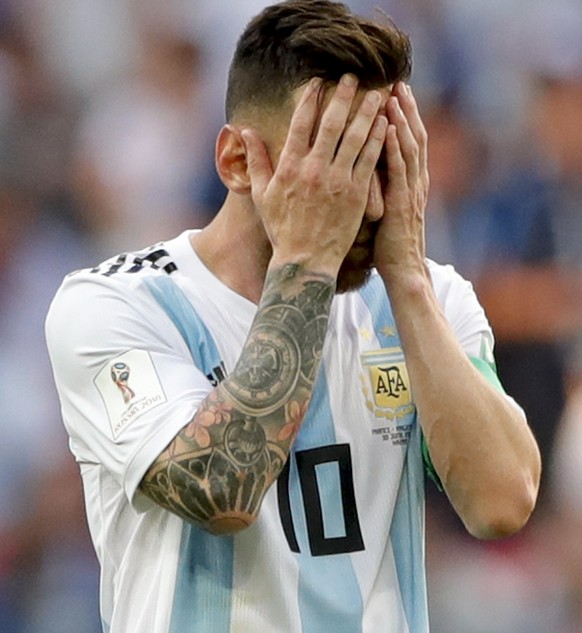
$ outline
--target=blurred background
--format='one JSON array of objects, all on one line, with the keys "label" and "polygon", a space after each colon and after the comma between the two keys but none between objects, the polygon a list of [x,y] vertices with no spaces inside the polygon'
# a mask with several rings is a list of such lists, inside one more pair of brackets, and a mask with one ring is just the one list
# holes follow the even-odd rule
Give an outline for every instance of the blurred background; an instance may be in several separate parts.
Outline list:
[{"label": "blurred background", "polygon": [[[77,467],[69,453],[44,345],[43,324],[48,305],[64,274],[121,251],[142,247],[190,227],[202,227],[216,213],[224,194],[213,167],[213,142],[220,125],[227,67],[238,34],[252,15],[269,2],[247,0],[0,0],[0,409],[2,413],[0,448],[0,632],[5,633],[98,633],[98,570],[86,527]],[[442,495],[428,482],[427,560],[433,633],[581,633],[582,629],[582,6],[581,0],[354,0],[347,4],[369,16],[378,5],[411,35],[415,52],[412,84],[429,130],[432,183],[427,219],[429,257],[453,265],[474,283],[496,334],[498,370],[506,388],[525,407],[544,456],[542,497],[530,525],[518,536],[498,542],[479,542],[467,536]]]}]

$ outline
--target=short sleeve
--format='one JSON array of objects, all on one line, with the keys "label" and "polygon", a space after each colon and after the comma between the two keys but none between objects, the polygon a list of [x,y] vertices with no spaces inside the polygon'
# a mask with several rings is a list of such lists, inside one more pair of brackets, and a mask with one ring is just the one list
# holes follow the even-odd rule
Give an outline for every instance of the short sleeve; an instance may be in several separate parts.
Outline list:
[{"label": "short sleeve", "polygon": [[451,265],[442,266],[429,261],[429,267],[435,292],[444,314],[461,346],[469,357],[481,359],[493,363],[493,355],[494,337],[488,320],[471,283],[458,274]]},{"label": "short sleeve", "polygon": [[119,484],[136,509],[141,510],[152,505],[137,489],[149,467],[185,424],[189,422],[200,403],[212,388],[211,382],[195,364],[188,348],[172,321],[152,298],[144,284],[97,275],[80,274],[66,280],[53,301],[46,320],[46,337],[64,422],[70,436],[70,447],[79,463],[102,465]]},{"label": "short sleeve", "polygon": [[[482,307],[471,283],[458,274],[451,265],[443,266],[428,260],[429,267],[435,293],[447,320],[450,325],[455,336],[472,363],[485,377],[492,384],[501,392],[505,393],[496,373],[493,350],[494,346],[494,339],[492,330]],[[426,442],[423,435],[422,442],[423,458],[426,470],[429,476],[436,484],[439,489],[444,489],[432,462]],[[523,413],[511,396],[505,395],[509,402]]]}]

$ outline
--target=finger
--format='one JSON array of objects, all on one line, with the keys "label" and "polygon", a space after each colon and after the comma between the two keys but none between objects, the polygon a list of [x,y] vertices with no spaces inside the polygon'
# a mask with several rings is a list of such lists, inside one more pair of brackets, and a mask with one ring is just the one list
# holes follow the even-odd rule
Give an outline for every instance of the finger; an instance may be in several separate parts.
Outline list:
[{"label": "finger", "polygon": [[384,203],[380,178],[377,171],[374,171],[370,181],[368,193],[368,200],[365,213],[366,219],[373,222],[379,220],[382,218],[384,211]]},{"label": "finger", "polygon": [[248,127],[241,130],[241,135],[245,144],[248,172],[251,183],[251,190],[254,195],[261,196],[266,189],[273,175],[273,171],[271,163],[266,147],[256,132]]},{"label": "finger", "polygon": [[407,173],[407,166],[402,153],[397,130],[396,125],[389,123],[386,133],[386,141],[385,145],[386,151],[386,159],[388,167],[388,179],[389,187],[386,191],[403,192],[408,190]]},{"label": "finger", "polygon": [[353,180],[357,182],[369,183],[377,166],[382,151],[385,145],[388,122],[387,118],[383,115],[379,115],[375,119],[366,141],[358,156],[353,172]]},{"label": "finger", "polygon": [[309,81],[302,94],[292,116],[286,140],[282,151],[282,155],[293,156],[303,156],[308,153],[310,147],[310,143],[316,124],[320,107],[318,98],[322,83],[321,79],[316,77]]},{"label": "finger", "polygon": [[[381,101],[381,96],[378,91],[372,90],[367,93],[363,99],[357,111],[345,132],[340,142],[334,162],[336,166],[343,168],[352,169],[361,153],[366,146],[368,141],[372,141],[373,148],[376,146],[374,142],[377,138],[371,133],[378,122],[378,111]],[[384,141],[385,129],[384,122],[380,122],[380,126],[384,128],[379,134],[382,134],[381,143]],[[378,133],[378,129],[374,131]]]},{"label": "finger", "polygon": [[425,171],[428,175],[428,135],[425,127],[420,115],[417,103],[410,86],[403,83],[397,88],[402,96],[400,101],[402,109],[409,123],[410,128],[419,148],[419,165],[421,172]]},{"label": "finger", "polygon": [[357,78],[351,74],[347,74],[342,77],[321,117],[313,145],[313,156],[320,158],[326,162],[331,163],[335,155],[338,144],[344,132],[358,87]]},{"label": "finger", "polygon": [[413,134],[408,121],[401,107],[400,102],[398,97],[393,95],[389,97],[387,105],[387,112],[390,123],[395,125],[401,152],[405,162],[409,179],[413,180],[418,178],[420,172],[419,163],[419,149],[418,144]]}]

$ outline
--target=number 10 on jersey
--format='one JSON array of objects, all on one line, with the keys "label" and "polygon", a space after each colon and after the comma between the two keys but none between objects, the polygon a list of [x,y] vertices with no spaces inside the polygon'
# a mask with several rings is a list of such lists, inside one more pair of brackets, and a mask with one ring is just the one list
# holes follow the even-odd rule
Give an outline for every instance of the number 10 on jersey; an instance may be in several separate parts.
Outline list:
[{"label": "number 10 on jersey", "polygon": [[335,444],[291,453],[283,471],[279,477],[277,486],[279,510],[284,533],[291,550],[297,553],[301,552],[296,533],[290,495],[291,460],[295,458],[305,517],[306,529],[310,551],[313,556],[319,556],[348,553],[365,549],[360,526],[353,482],[353,474],[350,444]]}]

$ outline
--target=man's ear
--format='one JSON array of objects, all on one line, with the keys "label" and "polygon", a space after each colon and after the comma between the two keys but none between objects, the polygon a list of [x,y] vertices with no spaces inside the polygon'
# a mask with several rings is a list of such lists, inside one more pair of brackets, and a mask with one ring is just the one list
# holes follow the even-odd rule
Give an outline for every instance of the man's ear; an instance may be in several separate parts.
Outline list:
[{"label": "man's ear", "polygon": [[251,193],[251,183],[248,168],[246,146],[241,134],[241,129],[236,126],[228,124],[221,129],[216,142],[215,159],[217,171],[224,185],[232,192],[243,195]]}]

